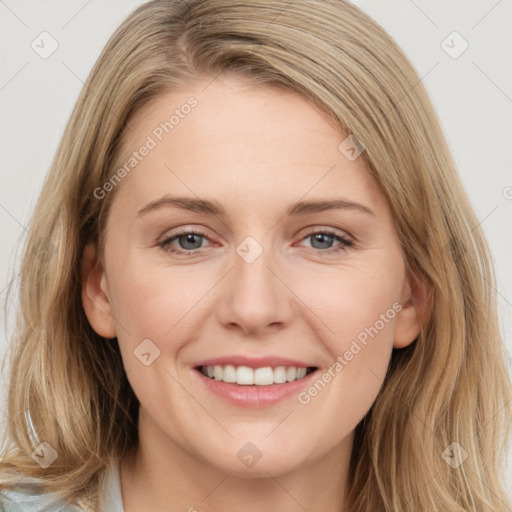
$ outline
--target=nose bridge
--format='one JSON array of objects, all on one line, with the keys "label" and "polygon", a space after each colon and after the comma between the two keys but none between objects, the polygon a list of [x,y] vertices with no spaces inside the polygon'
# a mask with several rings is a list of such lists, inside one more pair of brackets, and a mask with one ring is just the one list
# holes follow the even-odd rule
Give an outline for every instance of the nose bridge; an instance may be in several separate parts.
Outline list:
[{"label": "nose bridge", "polygon": [[233,262],[234,268],[230,273],[229,282],[224,299],[221,316],[221,321],[226,324],[236,324],[247,332],[255,332],[263,330],[273,325],[286,323],[291,319],[292,309],[290,302],[290,296],[287,289],[276,275],[274,270],[276,259],[271,241],[271,236],[259,235],[259,240],[253,236],[249,236],[242,240],[235,248],[235,253]]}]

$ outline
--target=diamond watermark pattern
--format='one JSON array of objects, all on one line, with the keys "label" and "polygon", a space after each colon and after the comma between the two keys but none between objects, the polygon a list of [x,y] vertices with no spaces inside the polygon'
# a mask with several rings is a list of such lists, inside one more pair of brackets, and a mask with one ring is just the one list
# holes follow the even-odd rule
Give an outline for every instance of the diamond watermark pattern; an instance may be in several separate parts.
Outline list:
[{"label": "diamond watermark pattern", "polygon": [[349,161],[353,161],[357,159],[362,153],[365,149],[365,146],[358,139],[353,133],[346,138],[338,145],[338,149]]},{"label": "diamond watermark pattern", "polygon": [[32,252],[36,258],[37,258],[41,261],[44,261],[45,257],[50,260],[56,251],[56,247],[54,243],[47,237],[42,237],[35,243],[32,249]]},{"label": "diamond watermark pattern", "polygon": [[254,237],[248,236],[237,246],[236,251],[238,255],[248,263],[252,263],[261,255],[263,251],[263,247],[258,243]]},{"label": "diamond watermark pattern", "polygon": [[240,461],[247,467],[252,467],[261,459],[262,455],[261,451],[252,443],[248,442],[237,452],[237,456]]},{"label": "diamond watermark pattern", "polygon": [[161,352],[157,345],[153,343],[150,339],[144,339],[136,348],[134,351],[134,355],[146,366],[150,366],[160,355]]},{"label": "diamond watermark pattern", "polygon": [[441,48],[453,59],[457,59],[469,48],[469,44],[459,32],[453,30],[441,43]]},{"label": "diamond watermark pattern", "polygon": [[441,454],[444,461],[454,469],[458,468],[468,457],[468,454],[460,444],[456,442],[452,442]]},{"label": "diamond watermark pattern", "polygon": [[31,454],[32,459],[44,469],[48,468],[58,457],[58,454],[55,450],[50,444],[46,442],[42,442]]},{"label": "diamond watermark pattern", "polygon": [[42,31],[31,43],[31,48],[43,59],[47,59],[58,49],[59,45],[56,39],[50,34],[46,31]]}]

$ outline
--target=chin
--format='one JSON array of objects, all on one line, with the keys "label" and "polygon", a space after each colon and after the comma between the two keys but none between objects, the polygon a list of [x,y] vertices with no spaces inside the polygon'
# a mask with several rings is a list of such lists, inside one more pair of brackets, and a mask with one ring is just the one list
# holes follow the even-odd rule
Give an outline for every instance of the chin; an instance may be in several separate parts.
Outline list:
[{"label": "chin", "polygon": [[[235,457],[231,456],[233,452],[226,453],[219,458],[210,459],[208,462],[223,472],[229,473],[235,477],[244,478],[267,478],[270,476],[277,477],[294,471],[300,468],[300,466],[308,462],[304,459],[298,460],[290,456],[290,452],[286,452],[274,450],[268,453],[264,450],[258,453],[251,447],[247,447],[239,451]],[[254,450],[252,454],[250,450]]]}]

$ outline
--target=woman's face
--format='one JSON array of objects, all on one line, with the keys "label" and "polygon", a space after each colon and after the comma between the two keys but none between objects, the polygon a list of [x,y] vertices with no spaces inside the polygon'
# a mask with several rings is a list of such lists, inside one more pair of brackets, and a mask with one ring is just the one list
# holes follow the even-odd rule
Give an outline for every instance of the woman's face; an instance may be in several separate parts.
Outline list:
[{"label": "woman's face", "polygon": [[[296,94],[275,88],[256,88],[249,83],[232,77],[202,83],[158,97],[132,120],[123,148],[119,180],[96,191],[99,200],[116,188],[107,224],[103,266],[89,276],[83,295],[85,310],[96,332],[106,337],[118,337],[127,376],[141,404],[140,441],[167,450],[183,450],[196,459],[223,470],[242,475],[280,475],[345,449],[351,444],[353,431],[372,405],[382,385],[393,347],[402,347],[412,342],[420,330],[413,295],[390,210],[384,197],[370,182],[361,159],[345,139],[319,110]],[[214,365],[216,380],[202,374],[201,368]],[[88,246],[84,261],[94,260],[94,247]],[[299,380],[306,368],[317,368]]]}]

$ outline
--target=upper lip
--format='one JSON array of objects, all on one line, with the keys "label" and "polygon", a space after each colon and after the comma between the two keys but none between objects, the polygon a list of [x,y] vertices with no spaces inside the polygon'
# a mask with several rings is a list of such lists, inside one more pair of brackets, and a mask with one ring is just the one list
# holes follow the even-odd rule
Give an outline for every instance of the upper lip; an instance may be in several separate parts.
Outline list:
[{"label": "upper lip", "polygon": [[195,364],[194,367],[209,366],[219,365],[220,366],[231,365],[236,367],[240,366],[244,366],[252,368],[273,367],[277,367],[281,366],[302,368],[317,367],[312,364],[295,359],[285,357],[277,356],[251,357],[246,355],[233,355],[229,356],[226,356],[202,360]]}]

